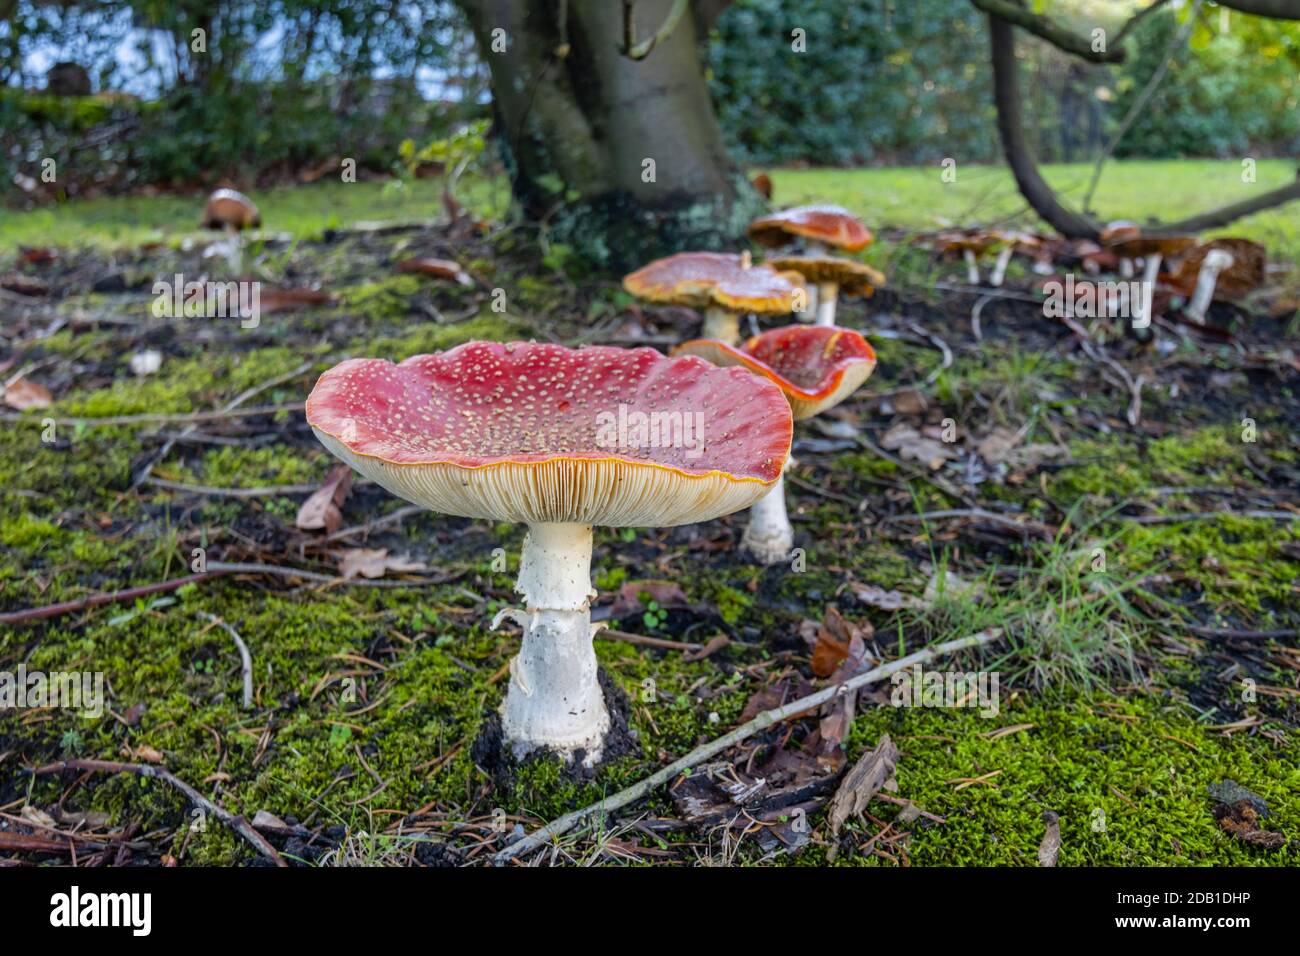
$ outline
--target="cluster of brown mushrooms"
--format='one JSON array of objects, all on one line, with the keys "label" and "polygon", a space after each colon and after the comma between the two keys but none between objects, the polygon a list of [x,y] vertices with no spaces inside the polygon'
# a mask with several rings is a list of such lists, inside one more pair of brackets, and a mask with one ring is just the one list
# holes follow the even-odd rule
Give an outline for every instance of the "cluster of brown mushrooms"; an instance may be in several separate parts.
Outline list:
[{"label": "cluster of brown mushrooms", "polygon": [[1054,274],[1058,263],[1077,264],[1089,277],[1112,273],[1127,281],[1140,279],[1147,293],[1137,299],[1131,316],[1137,328],[1151,323],[1153,308],[1166,305],[1175,297],[1182,300],[1181,315],[1195,324],[1204,324],[1211,301],[1234,302],[1260,286],[1264,280],[1265,250],[1257,243],[1241,238],[1219,238],[1202,241],[1195,236],[1143,231],[1141,225],[1128,221],[1109,222],[1095,241],[993,229],[945,230],[921,239],[922,244],[948,257],[962,257],[967,269],[966,279],[969,286],[981,286],[980,259],[997,254],[986,284],[994,288],[1002,286],[1008,266],[1014,255],[1032,260],[1032,272],[1046,277]]},{"label": "cluster of brown mushrooms", "polygon": [[[663,527],[706,521],[752,507],[744,547],[765,564],[788,559],[794,546],[781,479],[790,459],[793,424],[842,402],[870,376],[876,357],[860,333],[833,325],[839,293],[869,295],[882,277],[856,261],[828,254],[829,247],[854,252],[871,242],[871,233],[849,213],[834,207],[806,207],[759,219],[750,230],[757,243],[783,252],[773,263],[754,263],[748,253],[684,253],[651,263],[625,279],[627,289],[649,302],[690,306],[704,313],[703,335],[666,356],[652,349],[477,341],[396,364],[380,359],[351,359],[323,373],[306,402],[306,416],[317,437],[332,453],[400,498],[444,514],[527,525],[516,586],[523,607],[502,609],[491,625],[510,619],[522,628],[522,648],[513,660],[501,718],[505,742],[517,757],[541,749],[590,765],[601,759],[611,722],[597,675],[591,607],[592,526]],[[742,314],[787,315],[796,310],[815,313],[818,324],[778,327],[736,346]],[[818,306],[807,309],[810,289]]]}]

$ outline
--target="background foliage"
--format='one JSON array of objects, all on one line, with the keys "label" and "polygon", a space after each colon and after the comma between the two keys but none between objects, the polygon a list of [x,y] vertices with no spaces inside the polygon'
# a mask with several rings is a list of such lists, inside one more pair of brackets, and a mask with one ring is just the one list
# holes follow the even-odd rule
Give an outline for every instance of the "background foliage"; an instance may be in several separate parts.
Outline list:
[{"label": "background foliage", "polygon": [[[181,187],[286,181],[341,156],[355,157],[362,170],[392,171],[406,139],[422,146],[490,113],[486,74],[466,25],[449,0],[181,0],[110,0],[96,4],[0,0],[0,174],[9,199],[25,197],[11,186],[16,174],[37,178],[42,157],[59,162],[59,195],[128,191],[146,184]],[[966,0],[737,0],[720,19],[703,52],[720,122],[737,159],[750,165],[928,164],[948,155],[976,163],[998,159],[984,17]],[[1231,15],[1207,5],[1188,48],[1180,52],[1147,110],[1119,146],[1118,156],[1278,156],[1300,151],[1300,24]],[[1167,8],[1145,19],[1130,39],[1128,61],[1114,68],[1085,64],[1022,34],[1020,54],[1029,132],[1043,162],[1084,161],[1096,155],[1161,62],[1183,13]],[[96,92],[90,97],[47,96],[43,72],[32,66],[62,58],[86,67]],[[1039,4],[1077,30],[1096,20],[1088,0]],[[191,30],[206,30],[207,54],[191,51]],[[805,30],[808,52],[792,51],[791,30]],[[1128,11],[1108,12],[1116,27]]]}]

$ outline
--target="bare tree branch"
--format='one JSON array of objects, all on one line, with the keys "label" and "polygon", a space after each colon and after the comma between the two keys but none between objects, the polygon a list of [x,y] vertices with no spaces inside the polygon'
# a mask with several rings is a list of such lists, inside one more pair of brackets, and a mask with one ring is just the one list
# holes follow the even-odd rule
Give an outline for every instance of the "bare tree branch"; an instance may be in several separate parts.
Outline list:
[{"label": "bare tree branch", "polygon": [[996,16],[1035,35],[1063,51],[1096,63],[1122,63],[1126,56],[1122,41],[1144,18],[1163,6],[1169,0],[1156,0],[1135,14],[1111,37],[1107,37],[1101,50],[1094,49],[1092,38],[1077,34],[1048,17],[1031,11],[1024,6],[1020,0],[970,0],[975,7],[992,16]]},{"label": "bare tree branch", "polygon": [[1297,181],[1247,200],[1201,213],[1173,223],[1163,224],[1148,231],[1154,233],[1166,232],[1186,234],[1221,227],[1243,217],[1300,199],[1300,169],[1297,169]]},{"label": "bare tree branch", "polygon": [[[1014,26],[996,15],[989,15],[990,45],[999,133],[1006,158],[1022,195],[1039,216],[1064,235],[1071,238],[1099,238],[1100,226],[1095,220],[1064,205],[1042,177],[1024,133],[1015,49]],[[1158,223],[1148,228],[1152,234],[1169,233],[1192,233],[1223,226],[1245,216],[1295,200],[1300,198],[1300,176],[1296,182],[1262,194],[1251,199],[1207,211],[1173,223]]]},{"label": "bare tree branch", "polygon": [[1300,0],[1217,0],[1218,5],[1256,16],[1275,19],[1300,20]]},{"label": "bare tree branch", "polygon": [[689,7],[689,0],[673,0],[673,4],[659,29],[646,40],[637,43],[634,13],[635,0],[623,0],[623,43],[619,51],[625,56],[634,60],[645,59],[658,43],[667,39],[677,27]]},{"label": "bare tree branch", "polygon": [[991,13],[988,18],[990,31],[990,45],[999,133],[1006,158],[1022,195],[1042,218],[1064,235],[1073,238],[1097,238],[1101,229],[1095,221],[1062,205],[1054,192],[1042,177],[1025,136],[1021,108],[1018,69],[1015,56],[1015,38],[1013,24]]},{"label": "bare tree branch", "polygon": [[1154,95],[1170,66],[1176,53],[1186,42],[1194,26],[1202,5],[1202,0],[1194,0],[1192,8],[1183,24],[1172,38],[1158,68],[1153,73],[1146,85],[1131,106],[1118,129],[1106,145],[1096,161],[1089,184],[1082,201],[1083,209],[1089,210],[1105,163]]}]

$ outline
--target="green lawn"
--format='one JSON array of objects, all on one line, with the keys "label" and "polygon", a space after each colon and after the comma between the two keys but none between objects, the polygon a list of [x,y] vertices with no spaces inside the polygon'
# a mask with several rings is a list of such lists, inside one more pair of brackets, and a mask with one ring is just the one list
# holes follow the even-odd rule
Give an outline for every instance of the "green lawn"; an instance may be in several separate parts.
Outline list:
[{"label": "green lawn", "polygon": [[[833,200],[856,210],[873,226],[931,229],[946,225],[1011,220],[1034,223],[1007,170],[1000,166],[958,166],[955,182],[943,183],[939,166],[922,168],[794,170],[772,170],[777,205]],[[1105,169],[1095,200],[1101,214],[1109,218],[1179,217],[1283,185],[1294,176],[1291,160],[1260,160],[1255,184],[1241,183],[1241,163],[1231,160],[1113,161]],[[201,205],[195,196],[119,197],[82,201],[0,217],[0,245],[52,243],[109,246],[178,239],[195,230]],[[419,180],[404,184],[373,182],[349,184],[331,182],[253,192],[268,229],[310,238],[329,227],[365,220],[417,220],[441,217],[440,180]],[[1300,213],[1294,205],[1251,216],[1222,231],[1247,235],[1266,244],[1275,260],[1300,261]],[[500,180],[467,179],[461,189],[464,198],[481,213],[500,213],[509,197]],[[1045,167],[1045,176],[1069,201],[1079,201],[1092,171],[1086,163]]]},{"label": "green lawn", "polygon": [[[870,225],[924,229],[1004,220],[1033,225],[1037,221],[1016,189],[1011,173],[1003,166],[958,166],[955,182],[944,183],[938,166],[923,168],[831,170],[772,170],[775,204],[788,205],[817,201],[835,201],[861,214]],[[1149,217],[1173,220],[1285,185],[1294,178],[1294,161],[1265,159],[1257,163],[1255,183],[1242,183],[1240,161],[1233,160],[1112,161],[1105,168],[1093,202],[1103,219],[1130,218],[1141,222]],[[1273,259],[1300,262],[1300,206],[1291,204],[1245,218],[1218,233],[1244,235],[1266,244]],[[1092,164],[1064,164],[1043,167],[1046,179],[1071,205],[1080,203],[1091,176]]]}]

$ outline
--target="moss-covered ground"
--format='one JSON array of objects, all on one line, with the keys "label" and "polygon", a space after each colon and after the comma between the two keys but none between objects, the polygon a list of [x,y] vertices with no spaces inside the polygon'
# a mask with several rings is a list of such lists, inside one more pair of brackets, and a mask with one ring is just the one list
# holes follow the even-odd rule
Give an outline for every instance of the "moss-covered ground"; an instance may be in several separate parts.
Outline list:
[{"label": "moss-covered ground", "polygon": [[[0,251],[2,267],[43,275],[51,294],[29,302],[4,300],[3,361],[53,392],[51,409],[8,414],[0,430],[0,614],[183,577],[199,547],[211,562],[255,563],[335,575],[341,548],[382,547],[427,563],[435,583],[390,588],[319,583],[270,574],[210,575],[175,591],[0,627],[0,670],[95,671],[105,675],[109,711],[96,719],[49,707],[0,712],[0,823],[38,809],[57,828],[91,812],[97,834],[132,834],[135,862],[252,863],[259,857],[230,827],[195,818],[174,788],[133,774],[30,774],[45,763],[77,758],[157,762],[234,814],[269,812],[314,833],[313,841],[274,840],[285,855],[315,862],[480,862],[508,837],[626,786],[739,723],[747,701],[781,679],[811,675],[803,630],[838,608],[882,659],[998,625],[1007,639],[951,663],[1002,675],[997,716],[966,708],[892,708],[885,692],[863,697],[843,750],[852,763],[888,733],[900,749],[896,794],[930,813],[872,842],[900,808],[879,800],[841,835],[836,865],[1034,864],[1046,809],[1061,815],[1061,865],[1293,864],[1300,830],[1300,562],[1300,405],[1295,328],[1261,313],[1215,313],[1239,329],[1229,342],[1161,330],[1146,344],[1097,325],[1112,354],[1145,380],[1139,425],[1124,421],[1130,397],[1038,305],[1007,299],[985,304],[982,341],[972,335],[969,299],[934,292],[945,265],[898,251],[890,291],[841,304],[841,323],[867,332],[881,357],[876,378],[830,417],[798,428],[789,503],[806,564],[761,569],[735,553],[745,516],[682,529],[598,530],[593,566],[604,609],[622,586],[656,578],[676,582],[691,607],[615,620],[621,631],[698,644],[725,633],[732,643],[703,659],[615,640],[596,642],[601,665],[626,696],[636,747],[583,778],[546,759],[505,771],[482,765],[474,741],[501,700],[517,635],[488,629],[496,609],[511,601],[522,528],[419,513],[329,542],[294,527],[297,508],[334,466],[296,409],[321,371],[350,355],[402,358],[476,338],[667,344],[695,330],[690,313],[636,309],[610,277],[593,276],[521,227],[454,236],[439,228],[310,236],[246,249],[247,268],[270,286],[325,286],[336,303],[264,315],[255,330],[221,319],[154,318],[153,279],[203,270],[198,249],[181,245],[69,254],[42,274]],[[766,853],[753,835],[686,825],[664,790],[598,828],[567,836],[546,860],[819,864],[831,856],[824,812],[810,814],[810,843],[797,853]],[[1206,787],[1230,778],[1268,801],[1267,826],[1294,841],[1277,852],[1250,847],[1218,828]],[[941,471],[876,452],[892,426],[941,427],[950,418],[963,437]],[[857,596],[869,585],[920,598],[943,567],[980,586],[889,611]],[[393,273],[393,261],[415,254],[456,258],[476,277],[473,288]],[[344,528],[371,524],[405,504],[361,482],[341,506]],[[969,449],[996,426],[1019,431],[1019,448],[1054,446],[1051,456],[977,455]],[[198,423],[137,418],[214,410],[257,388],[245,405],[281,410]],[[242,707],[240,655],[214,615],[234,628],[251,650],[254,702]],[[750,742],[762,752],[807,740],[807,719]],[[127,363],[142,348],[162,353],[160,370],[140,379]],[[162,445],[194,426],[137,482]],[[67,859],[56,853],[25,852],[25,861]]]}]

